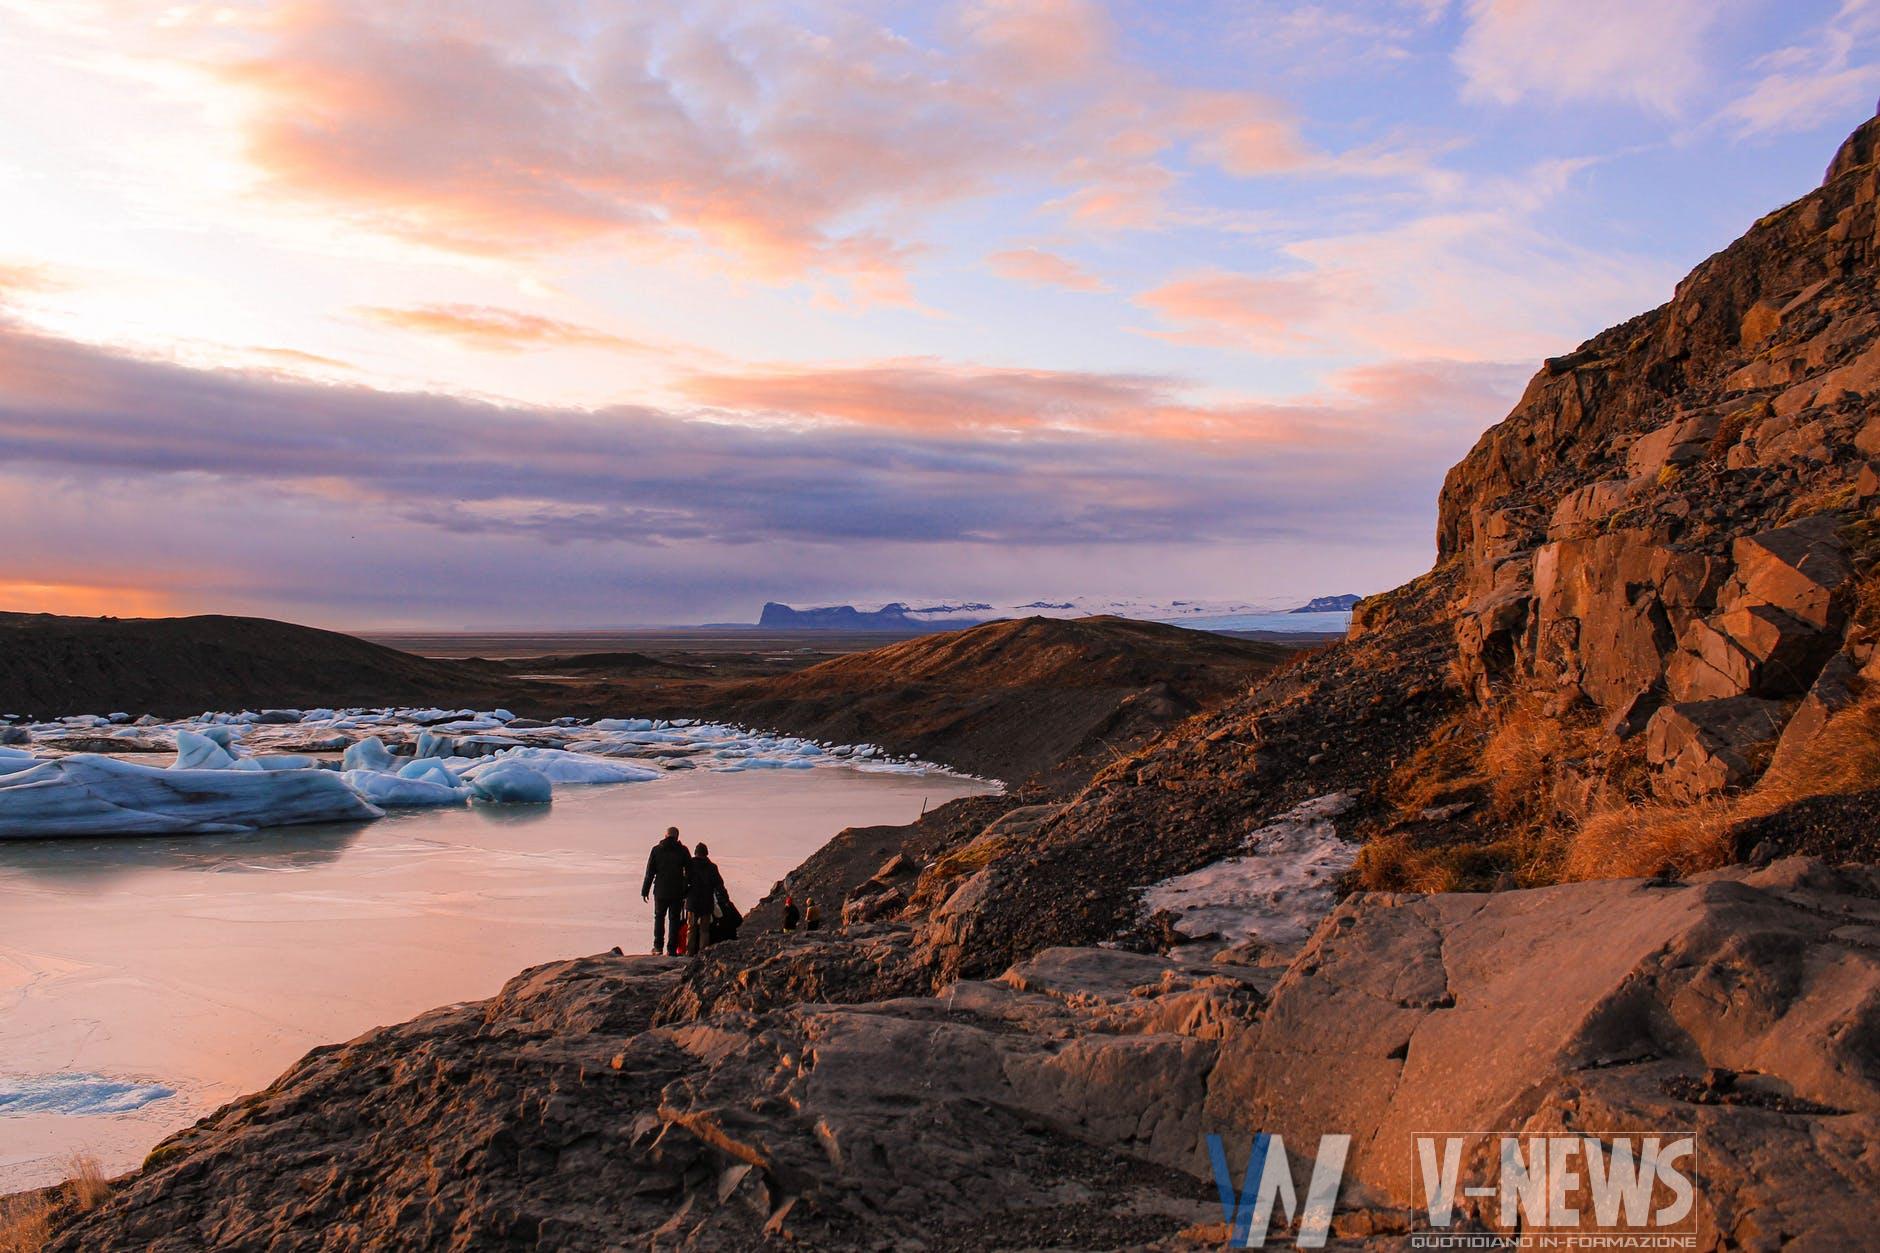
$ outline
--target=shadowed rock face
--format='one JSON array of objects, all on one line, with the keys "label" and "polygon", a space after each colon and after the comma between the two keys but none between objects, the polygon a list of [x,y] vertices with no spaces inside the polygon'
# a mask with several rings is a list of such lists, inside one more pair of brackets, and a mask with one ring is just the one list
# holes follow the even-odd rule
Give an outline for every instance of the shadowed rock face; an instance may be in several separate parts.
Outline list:
[{"label": "shadowed rock face", "polygon": [[[1048,948],[993,981],[961,981],[937,995],[895,995],[913,951],[904,927],[732,943],[693,970],[660,958],[588,958],[529,970],[491,1001],[454,1007],[311,1054],[274,1085],[168,1140],[106,1206],[61,1233],[50,1248],[699,1248],[1215,1248],[1223,1239],[1204,1136],[1224,1133],[1236,1161],[1256,1129],[1308,1147],[1322,1131],[1355,1135],[1337,1229],[1352,1234],[1414,1230],[1422,1201],[1410,1134],[1435,1128],[1537,1133],[1694,1128],[1700,1137],[1699,1247],[1859,1247],[1880,1177],[1867,1146],[1879,1131],[1880,879],[1801,858],[1678,884],[1625,880],[1492,895],[1366,896],[1342,904],[1286,969],[1088,948]],[[1465,1202],[1463,1229],[1494,1228],[1495,1214]]]}]

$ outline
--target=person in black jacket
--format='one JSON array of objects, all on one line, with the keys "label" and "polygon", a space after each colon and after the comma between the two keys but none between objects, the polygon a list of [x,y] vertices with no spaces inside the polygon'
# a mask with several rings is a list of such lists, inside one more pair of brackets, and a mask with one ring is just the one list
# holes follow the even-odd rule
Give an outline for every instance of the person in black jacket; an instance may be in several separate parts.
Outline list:
[{"label": "person in black jacket", "polygon": [[691,956],[698,957],[711,942],[713,918],[721,900],[725,899],[725,885],[719,869],[709,858],[707,845],[701,842],[696,845],[686,873],[686,903]]},{"label": "person in black jacket", "polygon": [[642,889],[642,901],[651,897],[654,905],[654,953],[678,954],[681,926],[687,898],[689,858],[676,827],[669,827],[664,838],[651,850]]}]

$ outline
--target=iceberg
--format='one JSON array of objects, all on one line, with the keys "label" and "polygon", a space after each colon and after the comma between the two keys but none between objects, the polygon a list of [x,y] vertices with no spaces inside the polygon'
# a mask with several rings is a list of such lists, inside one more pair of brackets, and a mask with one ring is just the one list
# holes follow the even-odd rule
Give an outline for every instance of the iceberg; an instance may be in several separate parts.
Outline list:
[{"label": "iceberg", "polygon": [[430,807],[466,804],[470,795],[469,789],[441,784],[433,777],[409,778],[363,770],[346,772],[340,777],[372,804],[381,808]]},{"label": "iceberg", "polygon": [[414,756],[419,759],[448,757],[454,754],[454,746],[450,738],[434,733],[429,730],[420,730]]},{"label": "iceberg", "polygon": [[82,753],[0,776],[0,839],[237,832],[305,823],[371,820],[384,815],[334,772],[319,770],[254,770],[163,768]]},{"label": "iceberg", "polygon": [[451,770],[444,760],[436,758],[423,758],[407,764],[396,772],[396,777],[407,780],[420,780],[429,779],[442,786],[453,788],[459,786],[461,781]]},{"label": "iceberg", "polygon": [[552,783],[542,772],[519,760],[503,760],[476,771],[470,779],[470,786],[478,798],[489,802],[522,804],[547,803],[552,799]]},{"label": "iceberg", "polygon": [[480,761],[463,772],[465,778],[473,781],[510,764],[523,763],[556,784],[603,784],[641,782],[658,778],[661,772],[657,769],[550,748],[517,747]]},{"label": "iceberg", "polygon": [[227,748],[225,740],[186,730],[177,731],[177,757],[172,770],[223,770],[235,766],[235,758]]},{"label": "iceberg", "polygon": [[395,759],[378,736],[371,736],[348,747],[342,756],[342,770],[347,771],[365,770],[383,772],[392,770],[395,765]]}]

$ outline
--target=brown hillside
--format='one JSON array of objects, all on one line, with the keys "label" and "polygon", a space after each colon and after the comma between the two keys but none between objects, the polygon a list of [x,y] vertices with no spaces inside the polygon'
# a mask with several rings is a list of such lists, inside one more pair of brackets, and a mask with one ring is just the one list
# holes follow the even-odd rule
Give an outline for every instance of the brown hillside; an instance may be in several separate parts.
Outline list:
[{"label": "brown hillside", "polygon": [[1047,772],[1052,780],[1087,773],[1091,766],[1129,750],[1176,721],[1238,692],[1295,650],[1279,645],[1234,639],[1163,625],[1104,616],[1075,620],[1032,618],[998,622],[832,659],[798,672],[735,686],[726,692],[718,713],[747,723],[776,726],[824,740],[875,743],[970,771],[1019,782]]},{"label": "brown hillside", "polygon": [[406,704],[478,704],[514,691],[496,671],[482,666],[417,657],[341,634],[272,620],[214,615],[158,619],[92,618],[0,613],[0,711],[47,717],[76,713],[148,712],[167,717],[218,709]]}]

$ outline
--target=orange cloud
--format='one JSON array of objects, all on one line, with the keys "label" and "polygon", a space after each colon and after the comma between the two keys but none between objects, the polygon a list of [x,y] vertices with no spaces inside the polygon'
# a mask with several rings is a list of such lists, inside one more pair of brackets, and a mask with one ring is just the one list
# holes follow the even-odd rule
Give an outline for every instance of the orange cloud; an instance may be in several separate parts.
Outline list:
[{"label": "orange cloud", "polygon": [[1106,285],[1094,274],[1062,256],[1036,248],[1022,248],[990,254],[986,259],[993,272],[1004,278],[1035,285],[1056,286],[1074,291],[1099,292],[1107,290]]},{"label": "orange cloud", "polygon": [[149,617],[162,616],[176,612],[169,592],[151,588],[0,580],[0,611],[87,616]]},{"label": "orange cloud", "polygon": [[1297,348],[1308,339],[1304,328],[1323,314],[1336,299],[1323,274],[1279,277],[1260,277],[1215,270],[1176,279],[1138,295],[1135,302],[1185,329],[1156,333],[1167,339],[1221,346],[1248,346],[1273,351]]},{"label": "orange cloud", "polygon": [[937,437],[1064,434],[1174,441],[1220,441],[1308,447],[1336,439],[1360,419],[1347,396],[1342,404],[1322,399],[1201,403],[1185,399],[1186,383],[1163,376],[1003,368],[954,364],[926,357],[849,366],[781,367],[758,371],[693,374],[680,383],[681,392],[700,404],[750,417],[771,416],[811,423],[834,423],[915,432]]},{"label": "orange cloud", "polygon": [[641,341],[554,318],[489,306],[461,304],[406,307],[363,306],[358,312],[376,323],[402,330],[450,339],[470,347],[510,352],[533,348],[594,348],[631,352],[653,351],[652,346]]}]

